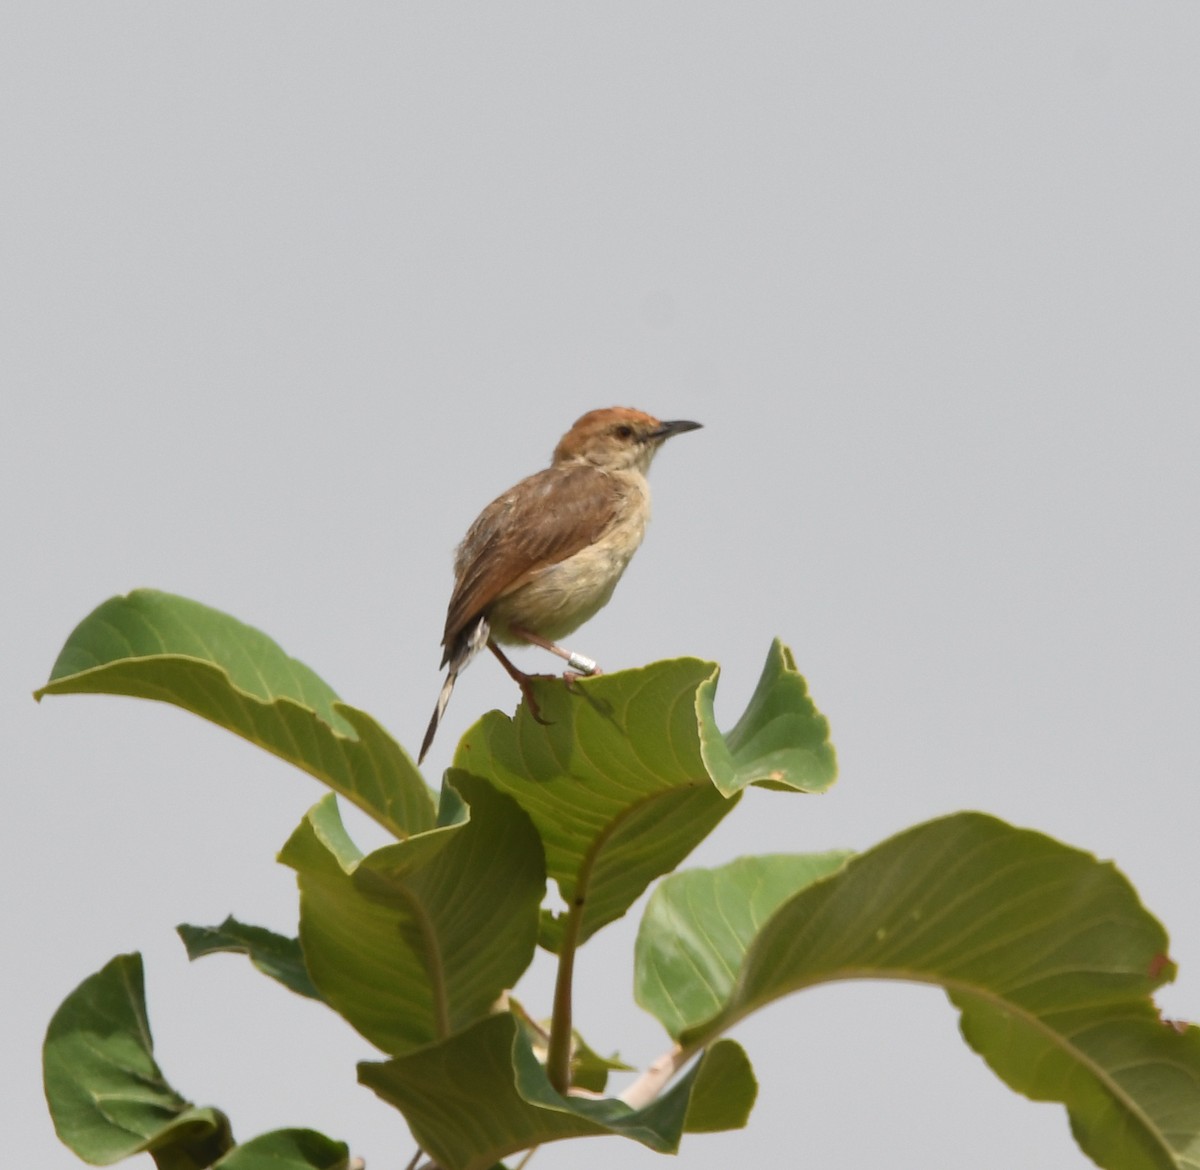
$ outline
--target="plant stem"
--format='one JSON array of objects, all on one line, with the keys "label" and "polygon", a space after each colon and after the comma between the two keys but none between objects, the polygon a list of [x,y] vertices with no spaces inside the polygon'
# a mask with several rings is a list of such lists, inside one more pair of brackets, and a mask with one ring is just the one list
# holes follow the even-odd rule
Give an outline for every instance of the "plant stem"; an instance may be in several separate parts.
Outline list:
[{"label": "plant stem", "polygon": [[677,1045],[647,1068],[621,1095],[621,1100],[635,1109],[642,1109],[658,1097],[665,1086],[694,1053],[695,1049],[685,1049]]},{"label": "plant stem", "polygon": [[546,1072],[552,1087],[561,1094],[566,1094],[570,1083],[570,1061],[572,1042],[572,994],[574,961],[583,917],[583,898],[577,895],[567,915],[560,949],[547,1054]]}]

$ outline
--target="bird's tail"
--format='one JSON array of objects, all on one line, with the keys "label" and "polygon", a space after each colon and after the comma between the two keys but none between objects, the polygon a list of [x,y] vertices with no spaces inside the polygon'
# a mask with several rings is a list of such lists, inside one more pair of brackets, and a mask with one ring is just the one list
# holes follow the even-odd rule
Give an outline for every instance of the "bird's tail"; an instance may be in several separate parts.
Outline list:
[{"label": "bird's tail", "polygon": [[432,716],[423,740],[418,759],[418,766],[422,763],[433,741],[438,727],[447,706],[458,676],[458,670],[451,669],[448,673],[440,693]]},{"label": "bird's tail", "polygon": [[424,738],[418,759],[418,765],[423,761],[432,743],[459,674],[488,643],[490,636],[490,627],[486,617],[480,615],[464,628],[447,648],[442,665],[448,664],[448,672]]}]

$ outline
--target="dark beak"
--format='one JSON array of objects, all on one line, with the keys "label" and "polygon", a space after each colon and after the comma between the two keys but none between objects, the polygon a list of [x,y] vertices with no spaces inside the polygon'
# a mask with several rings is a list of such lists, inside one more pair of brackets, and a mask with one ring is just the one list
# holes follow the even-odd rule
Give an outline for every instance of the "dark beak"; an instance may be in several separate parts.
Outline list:
[{"label": "dark beak", "polygon": [[657,442],[662,442],[674,435],[702,428],[702,424],[693,421],[683,420],[665,421],[649,436]]}]

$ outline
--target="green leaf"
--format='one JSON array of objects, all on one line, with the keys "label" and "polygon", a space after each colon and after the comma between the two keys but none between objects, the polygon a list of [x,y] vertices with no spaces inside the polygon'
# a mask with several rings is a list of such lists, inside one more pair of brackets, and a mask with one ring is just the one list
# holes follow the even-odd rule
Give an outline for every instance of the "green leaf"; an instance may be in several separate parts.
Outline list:
[{"label": "green leaf", "polygon": [[[618,1056],[604,1057],[594,1050],[577,1030],[573,1030],[570,1057],[570,1086],[598,1094],[603,1093],[606,1087],[609,1073],[614,1071],[631,1072],[635,1069],[620,1060]],[[550,1021],[540,1022],[534,1020],[515,996],[510,993],[506,998],[507,1009],[520,1021],[527,1040],[539,1061],[544,1064],[547,1057]]]},{"label": "green leaf", "polygon": [[577,1030],[572,1032],[572,1039],[570,1069],[571,1086],[595,1093],[602,1093],[606,1090],[609,1073],[614,1071],[625,1072],[634,1071],[633,1067],[620,1060],[616,1054],[610,1057],[603,1056],[594,1050]]},{"label": "green leaf", "polygon": [[[531,817],[545,846],[548,874],[556,880],[565,903],[582,906],[577,943],[622,915],[653,879],[673,869],[732,809],[744,784],[761,781],[798,790],[819,791],[833,782],[834,765],[824,720],[816,714],[785,648],[774,646],[753,701],[729,740],[723,739],[712,721],[712,701],[718,674],[714,664],[684,658],[564,685],[560,680],[535,679],[534,688],[545,724],[537,722],[523,703],[513,720],[496,711],[486,715],[462,738],[454,760],[457,767],[486,778],[516,799]],[[543,921],[542,944],[556,950],[562,944],[564,919],[546,913]],[[793,751],[780,747],[784,730],[799,737]]]},{"label": "green leaf", "polygon": [[852,854],[843,851],[808,855],[767,855],[741,858],[718,869],[692,869],[669,876],[656,888],[646,907],[635,946],[635,996],[639,1004],[657,1018],[675,1038],[688,1027],[719,1014],[730,997],[745,952],[768,919],[783,902],[811,883],[838,870]]},{"label": "green leaf", "polygon": [[213,1170],[347,1170],[349,1163],[348,1147],[315,1131],[304,1129],[285,1129],[264,1134],[236,1147],[217,1162]]},{"label": "green leaf", "polygon": [[228,916],[220,926],[209,927],[181,924],[176,929],[185,945],[190,960],[214,953],[233,953],[246,955],[256,968],[299,995],[314,999],[321,999],[308,974],[299,940],[277,934],[265,928],[241,923]]},{"label": "green leaf", "polygon": [[698,688],[697,701],[705,763],[719,789],[728,796],[749,784],[785,791],[822,792],[832,785],[837,775],[836,756],[830,740],[828,723],[809,698],[806,682],[797,670],[791,650],[777,638],[773,643],[755,691],[742,717],[726,736],[720,735],[712,714],[717,680],[716,672]]},{"label": "green leaf", "polygon": [[218,1110],[196,1108],[167,1083],[153,1057],[153,1046],[145,1009],[143,971],[140,954],[115,956],[103,969],[84,980],[64,1001],[51,1019],[43,1049],[44,1087],[54,1125],[60,1139],[82,1159],[94,1165],[107,1165],[140,1152],[151,1152],[161,1170],[191,1170],[209,1165],[233,1144],[228,1121]]},{"label": "green leaf", "polygon": [[[694,1087],[704,1082],[707,1054],[667,1093],[642,1110],[634,1110],[619,1100],[559,1096],[551,1087],[518,1022],[507,1012],[488,1017],[444,1042],[383,1063],[360,1063],[358,1079],[403,1113],[422,1149],[446,1170],[488,1170],[506,1154],[563,1139],[610,1134],[628,1137],[658,1152],[675,1153],[687,1120]],[[744,1102],[747,1086],[735,1060],[722,1051],[717,1071],[737,1077],[730,1094]],[[709,1076],[705,1095],[717,1092],[717,1078]],[[711,1121],[716,1115],[707,1101],[699,1106]]]},{"label": "green leaf", "polygon": [[[1098,1164],[1118,1170],[1151,1170],[1200,1165],[1200,1029],[1168,1027],[1158,1016],[1150,994],[1174,975],[1163,928],[1141,905],[1133,888],[1113,866],[1042,835],[967,812],[921,825],[886,841],[784,900],[749,941],[726,929],[719,912],[699,900],[675,897],[670,878],[655,892],[676,918],[649,907],[638,947],[638,985],[651,1008],[686,1047],[703,1045],[741,1018],[785,994],[832,980],[893,978],[942,985],[960,1010],[964,1037],[1011,1087],[1034,1099],[1065,1103],[1077,1141]],[[686,955],[702,991],[681,995],[682,1010],[665,1010],[656,986],[681,977]],[[712,871],[713,888],[732,885],[723,906],[745,879],[733,867]]]},{"label": "green leaf", "polygon": [[334,691],[308,668],[289,656],[264,634],[220,612],[184,598],[152,590],[139,590],[103,603],[74,630],[56,661],[48,683],[34,695],[85,693],[127,695],[171,703],[219,725],[296,765],[350,800],[399,837],[425,831],[435,824],[433,798],[410,758],[370,716],[338,701]]},{"label": "green leaf", "polygon": [[332,797],[313,808],[282,851],[279,859],[297,871],[301,894],[300,939],[310,976],[320,995],[364,1036],[387,1053],[399,1054],[448,1036],[486,1015],[502,992],[512,986],[531,961],[536,943],[539,907],[545,891],[544,865],[539,840],[526,814],[513,801],[476,777],[458,774],[451,777],[472,811],[467,822],[431,831],[361,857],[346,838]]},{"label": "green leaf", "polygon": [[700,1065],[688,1105],[684,1130],[689,1133],[720,1132],[743,1128],[747,1123],[757,1095],[757,1082],[745,1050],[733,1040],[722,1038],[709,1046]]}]

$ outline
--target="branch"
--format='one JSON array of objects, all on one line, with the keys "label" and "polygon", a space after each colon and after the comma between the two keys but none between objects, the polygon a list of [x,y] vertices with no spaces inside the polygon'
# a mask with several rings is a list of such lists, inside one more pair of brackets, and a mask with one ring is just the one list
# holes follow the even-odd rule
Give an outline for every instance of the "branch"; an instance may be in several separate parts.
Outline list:
[{"label": "branch", "polygon": [[694,1053],[694,1049],[685,1049],[678,1045],[658,1058],[620,1095],[620,1099],[634,1109],[641,1109],[656,1099],[667,1084],[690,1058]]}]

